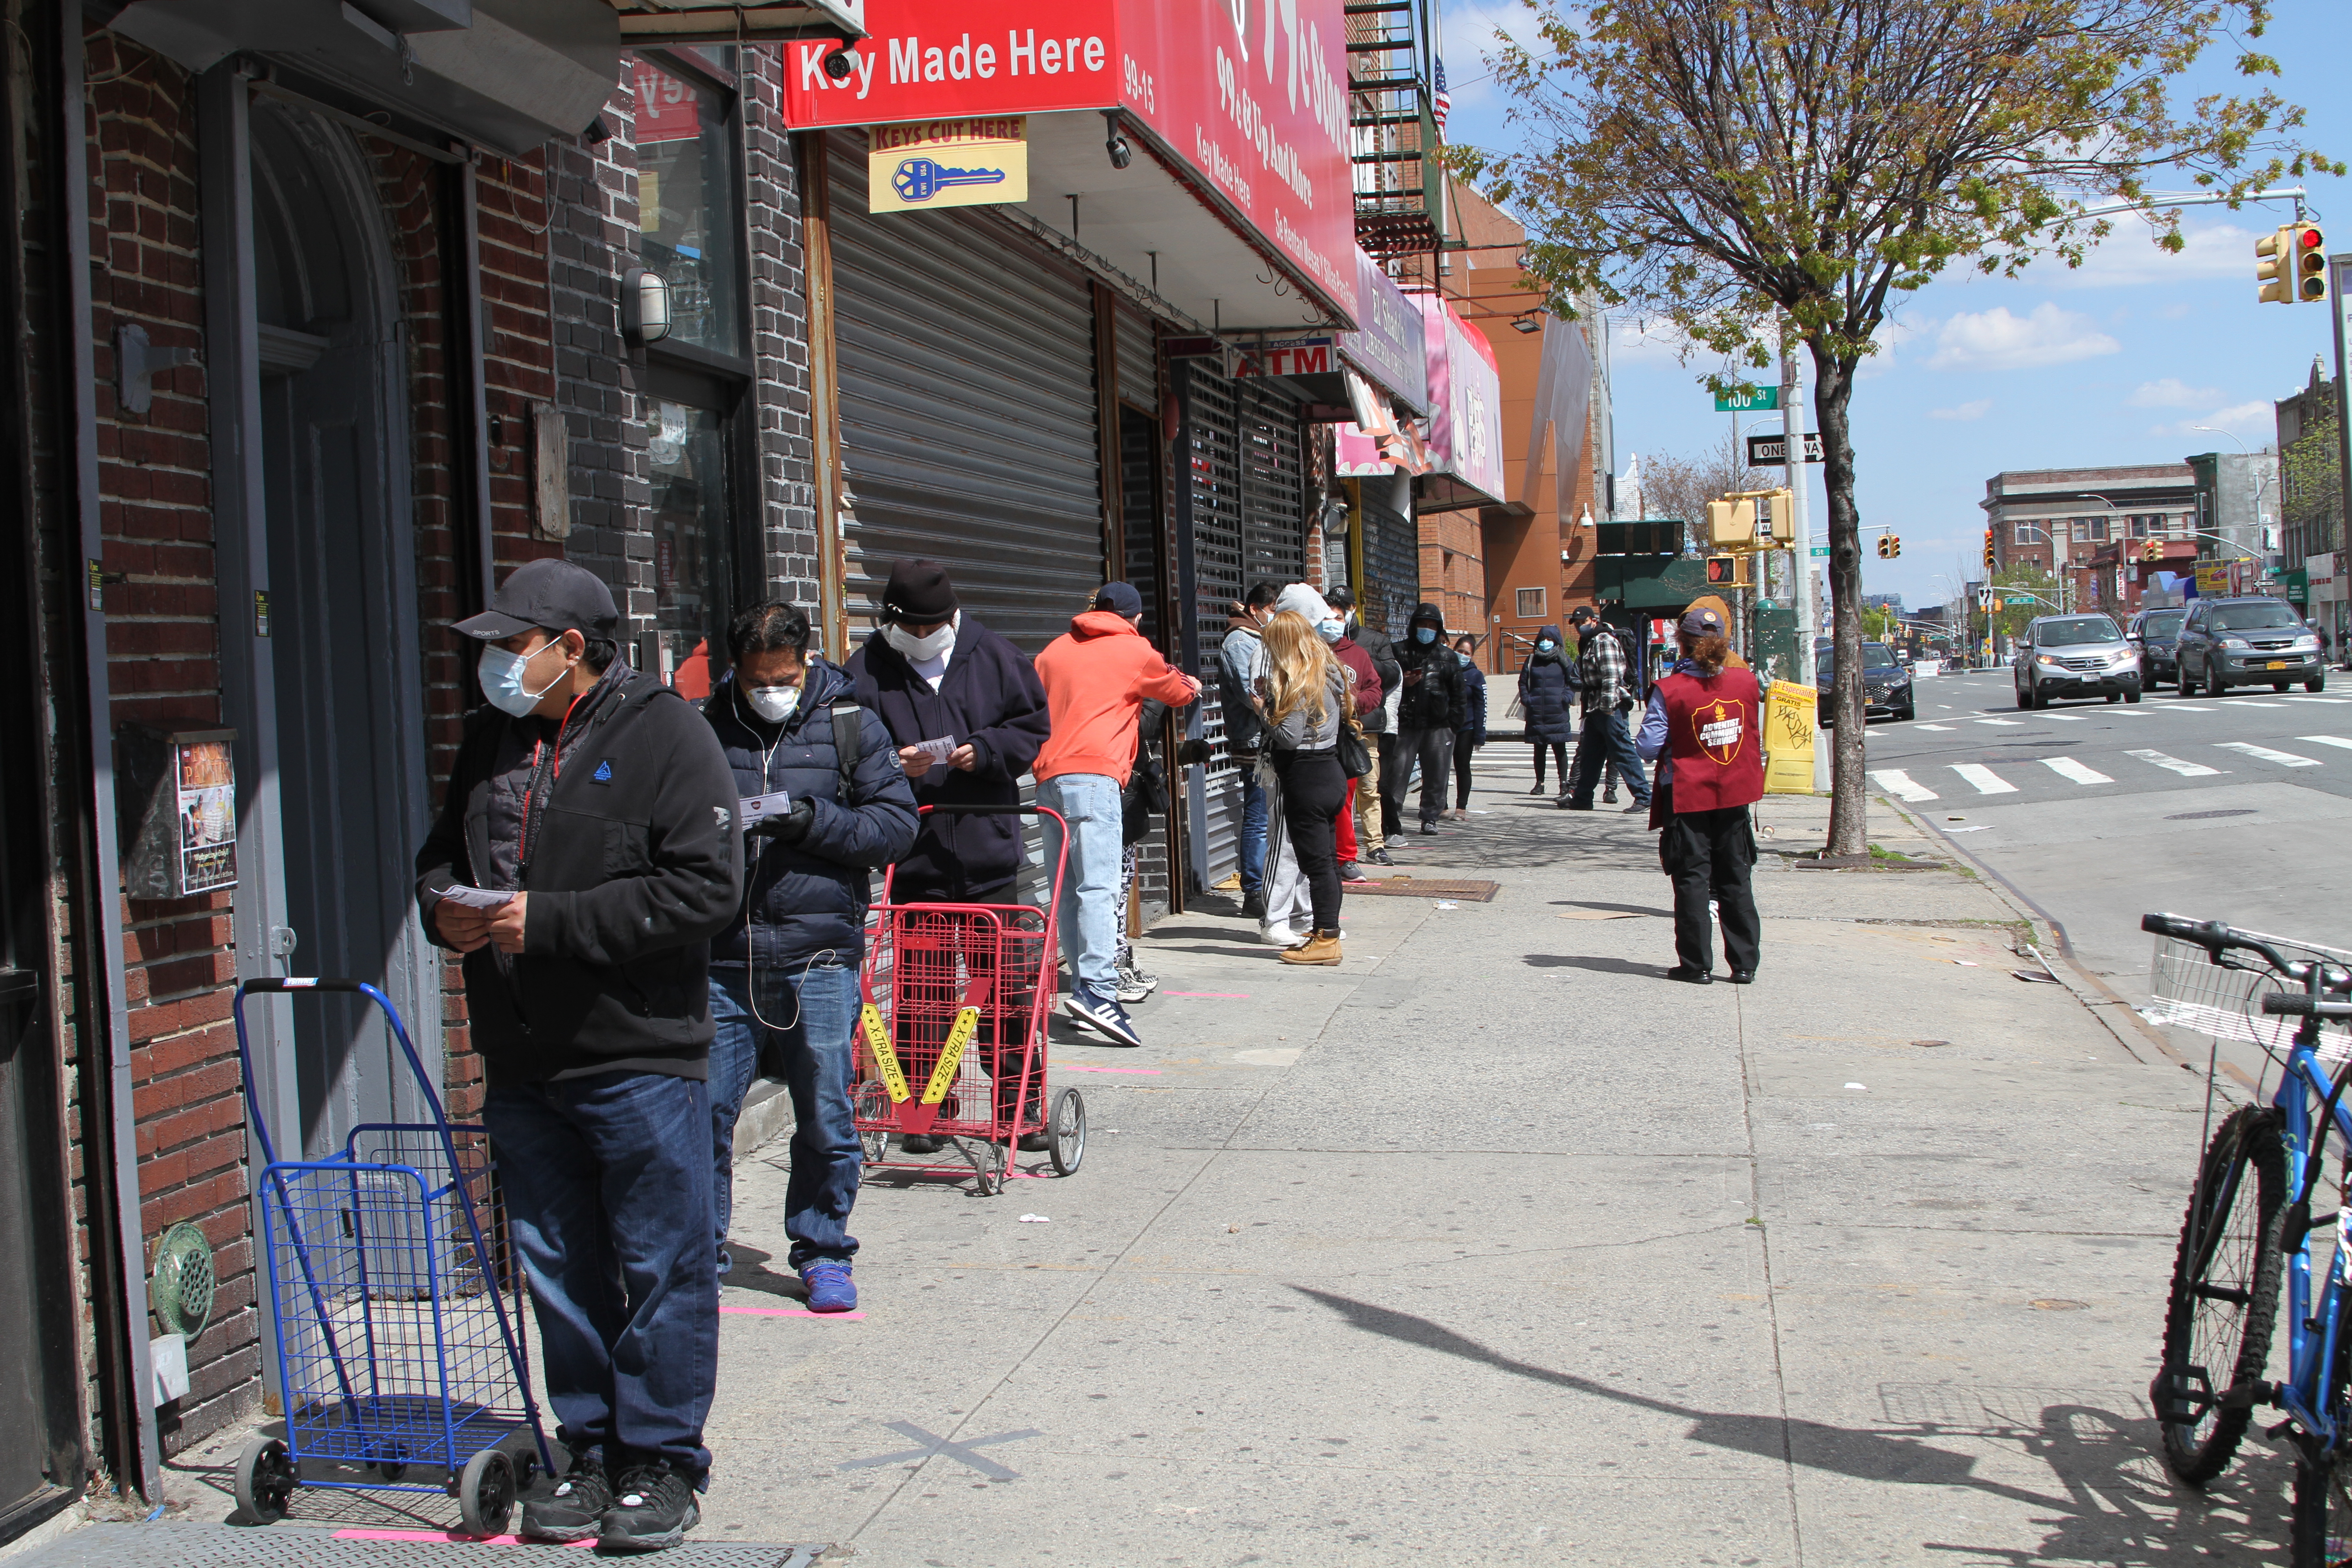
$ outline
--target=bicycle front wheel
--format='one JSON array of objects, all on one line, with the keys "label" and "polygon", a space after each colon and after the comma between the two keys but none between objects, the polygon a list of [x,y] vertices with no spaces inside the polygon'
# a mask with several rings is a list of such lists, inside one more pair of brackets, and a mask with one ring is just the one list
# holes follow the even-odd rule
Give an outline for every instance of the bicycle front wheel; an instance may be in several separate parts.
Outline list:
[{"label": "bicycle front wheel", "polygon": [[2166,1318],[2162,1367],[2150,1394],[2160,1421],[2165,1463],[2183,1482],[2199,1488],[2226,1468],[2246,1430],[2270,1352],[2284,1272],[2277,1240],[2286,1178],[2284,1151],[2276,1112],[2259,1106],[2240,1108],[2222,1121],[2208,1147],[2182,1228]]},{"label": "bicycle front wheel", "polygon": [[2291,1568],[2342,1568],[2352,1562],[2352,1492],[2347,1492],[2347,1475],[2330,1454],[2305,1454],[2298,1459],[2291,1526]]}]

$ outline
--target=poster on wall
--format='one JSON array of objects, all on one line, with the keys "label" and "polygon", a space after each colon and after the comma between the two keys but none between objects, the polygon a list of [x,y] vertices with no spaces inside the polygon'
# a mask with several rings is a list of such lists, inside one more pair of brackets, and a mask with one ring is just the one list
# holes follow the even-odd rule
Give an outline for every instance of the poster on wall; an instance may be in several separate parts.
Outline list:
[{"label": "poster on wall", "polygon": [[174,782],[179,826],[180,893],[185,895],[234,887],[236,883],[235,787],[231,747],[225,739],[179,742],[174,747]]},{"label": "poster on wall", "polygon": [[868,211],[879,213],[1025,202],[1028,198],[1028,148],[1025,115],[959,117],[869,128]]}]

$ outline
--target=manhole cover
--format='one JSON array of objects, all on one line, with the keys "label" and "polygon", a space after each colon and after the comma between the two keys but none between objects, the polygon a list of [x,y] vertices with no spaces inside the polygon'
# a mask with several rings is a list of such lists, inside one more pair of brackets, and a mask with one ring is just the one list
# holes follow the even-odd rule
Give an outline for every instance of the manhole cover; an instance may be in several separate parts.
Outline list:
[{"label": "manhole cover", "polygon": [[1499,883],[1483,880],[1418,879],[1407,876],[1379,881],[1348,884],[1343,891],[1349,897],[1366,894],[1484,902],[1491,901],[1499,891]]},{"label": "manhole cover", "polygon": [[2172,815],[2164,819],[2174,821],[2211,819],[2257,814],[2259,808],[2223,808]]}]

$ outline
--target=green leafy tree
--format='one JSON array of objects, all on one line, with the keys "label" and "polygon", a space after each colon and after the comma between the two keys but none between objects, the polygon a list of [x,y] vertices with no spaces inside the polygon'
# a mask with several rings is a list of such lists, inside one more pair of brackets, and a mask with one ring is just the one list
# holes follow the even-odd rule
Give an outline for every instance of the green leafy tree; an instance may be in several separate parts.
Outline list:
[{"label": "green leafy tree", "polygon": [[[2267,0],[1526,0],[1538,15],[1534,47],[1504,40],[1492,60],[1522,142],[1507,155],[1459,150],[1455,164],[1528,218],[1528,267],[1562,315],[1582,299],[1677,330],[1693,351],[1722,357],[1715,386],[1759,382],[1776,347],[1801,344],[1811,362],[1816,421],[1824,447],[1831,592],[1839,644],[1836,711],[1859,716],[1860,551],[1850,407],[1857,374],[1893,304],[1953,265],[2009,277],[2039,254],[2076,265],[2110,226],[2084,210],[2106,199],[2141,203],[2158,245],[2179,250],[2178,215],[2157,212],[2147,182],[2172,171],[2235,195],[2311,168],[2342,169],[2293,136],[2303,115],[2267,89],[2176,101],[2174,80],[2211,47],[2232,50],[2245,77],[2276,74],[2275,63],[2248,47],[2268,19]],[[1865,847],[1862,723],[1837,725],[1831,851],[1855,855]]]},{"label": "green leafy tree", "polygon": [[1865,606],[1862,611],[1864,640],[1890,643],[1897,637],[1901,625],[1899,614],[1887,605]]},{"label": "green leafy tree", "polygon": [[2014,639],[2033,617],[2060,613],[2062,586],[2053,575],[2031,561],[2022,561],[2002,569],[1992,584],[1993,596],[2003,599],[2003,608],[1993,615],[1993,625],[2002,634]]}]

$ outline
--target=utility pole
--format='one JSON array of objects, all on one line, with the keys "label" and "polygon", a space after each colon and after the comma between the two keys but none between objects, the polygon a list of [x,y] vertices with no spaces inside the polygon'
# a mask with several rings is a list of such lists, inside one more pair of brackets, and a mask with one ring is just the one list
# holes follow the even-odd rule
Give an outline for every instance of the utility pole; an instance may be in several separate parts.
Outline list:
[{"label": "utility pole", "polygon": [[1781,327],[1781,376],[1780,397],[1788,486],[1791,493],[1792,528],[1790,578],[1794,595],[1799,679],[1810,680],[1813,677],[1812,653],[1815,633],[1812,606],[1810,528],[1803,458],[1805,423],[1794,345],[1785,319]]},{"label": "utility pole", "polygon": [[2329,258],[2330,286],[2338,397],[2337,414],[2339,472],[2339,497],[2344,511],[2344,527],[2338,537],[2343,544],[2352,548],[2352,377],[2347,377],[2347,342],[2352,342],[2352,252]]}]

